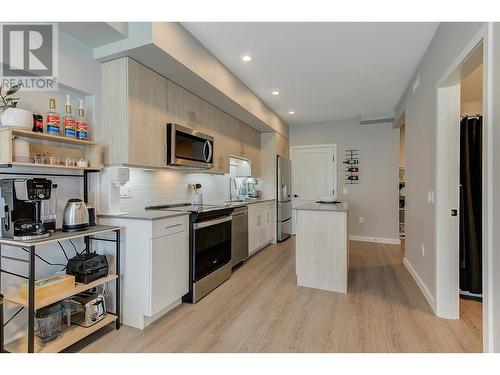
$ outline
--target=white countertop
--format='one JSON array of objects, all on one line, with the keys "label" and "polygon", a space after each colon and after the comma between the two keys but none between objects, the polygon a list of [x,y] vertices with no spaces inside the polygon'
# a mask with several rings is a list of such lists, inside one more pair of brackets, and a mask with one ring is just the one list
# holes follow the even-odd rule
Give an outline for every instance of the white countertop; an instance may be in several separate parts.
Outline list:
[{"label": "white countertop", "polygon": [[346,202],[342,203],[320,203],[312,202],[310,203],[306,203],[295,208],[295,209],[300,210],[326,211],[341,212],[348,212],[348,205]]},{"label": "white countertop", "polygon": [[188,212],[174,211],[145,210],[141,210],[139,211],[135,211],[120,215],[118,214],[99,214],[98,217],[101,218],[117,218],[137,220],[157,220],[162,219],[184,215],[188,215]]},{"label": "white countertop", "polygon": [[[189,214],[189,212],[173,211],[146,210],[139,210],[120,215],[118,214],[102,214],[96,215],[100,218],[117,218],[137,220],[156,220],[183,215]],[[232,208],[245,206],[247,205],[271,201],[274,201],[274,199],[250,199],[243,202],[234,202],[228,206]],[[214,202],[212,203],[206,203],[209,204],[228,204],[228,202]]]}]

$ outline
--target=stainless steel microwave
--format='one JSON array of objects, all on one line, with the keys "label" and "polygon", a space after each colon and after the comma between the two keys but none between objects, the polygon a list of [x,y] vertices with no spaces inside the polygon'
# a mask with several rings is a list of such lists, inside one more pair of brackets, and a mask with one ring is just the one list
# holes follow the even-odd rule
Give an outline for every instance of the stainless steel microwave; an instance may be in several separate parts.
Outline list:
[{"label": "stainless steel microwave", "polygon": [[188,169],[209,169],[213,167],[213,160],[214,138],[211,136],[191,129],[177,124],[167,123],[166,140],[166,165],[171,168]]}]

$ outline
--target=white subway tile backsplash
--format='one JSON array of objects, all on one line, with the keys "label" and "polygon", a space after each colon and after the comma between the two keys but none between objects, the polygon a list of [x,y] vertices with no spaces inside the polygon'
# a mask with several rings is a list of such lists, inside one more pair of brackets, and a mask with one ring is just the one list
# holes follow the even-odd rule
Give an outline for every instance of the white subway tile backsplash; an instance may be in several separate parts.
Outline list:
[{"label": "white subway tile backsplash", "polygon": [[135,169],[130,169],[130,180],[127,184],[129,191],[129,197],[120,199],[121,210],[127,212],[141,210],[146,206],[187,202],[192,202],[194,195],[190,187],[190,183],[198,183],[202,185],[201,191],[205,203],[220,202],[228,199],[229,189],[229,175],[213,175],[202,173],[188,173],[180,171],[168,170],[159,170],[155,171]]}]

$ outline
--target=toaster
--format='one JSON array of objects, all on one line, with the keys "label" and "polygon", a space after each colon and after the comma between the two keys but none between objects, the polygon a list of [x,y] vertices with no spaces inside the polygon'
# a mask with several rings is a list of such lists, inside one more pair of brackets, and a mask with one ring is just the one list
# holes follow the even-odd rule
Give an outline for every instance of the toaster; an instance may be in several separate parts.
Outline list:
[{"label": "toaster", "polygon": [[101,320],[106,316],[106,306],[105,297],[101,294],[89,292],[83,292],[72,297],[64,302],[68,326],[72,323],[85,327],[89,327],[95,324]]}]

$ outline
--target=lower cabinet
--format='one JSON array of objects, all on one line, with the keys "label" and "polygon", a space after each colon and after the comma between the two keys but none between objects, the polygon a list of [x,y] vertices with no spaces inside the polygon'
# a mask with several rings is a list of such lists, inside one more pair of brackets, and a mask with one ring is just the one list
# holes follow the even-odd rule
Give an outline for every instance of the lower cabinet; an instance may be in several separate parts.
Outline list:
[{"label": "lower cabinet", "polygon": [[121,257],[122,323],[139,329],[143,329],[157,319],[181,303],[181,299],[189,291],[189,215],[184,215],[155,220],[147,220],[131,219],[126,216],[114,218],[100,218],[100,224],[109,225],[117,225],[122,228]]},{"label": "lower cabinet", "polygon": [[151,240],[151,282],[150,305],[150,315],[154,315],[175,302],[189,291],[189,249],[185,244],[189,241],[188,236],[187,230]]},{"label": "lower cabinet", "polygon": [[264,247],[273,241],[275,220],[274,211],[274,201],[266,201],[266,202],[250,204],[248,207],[248,217],[249,249],[249,255],[251,255]]}]

